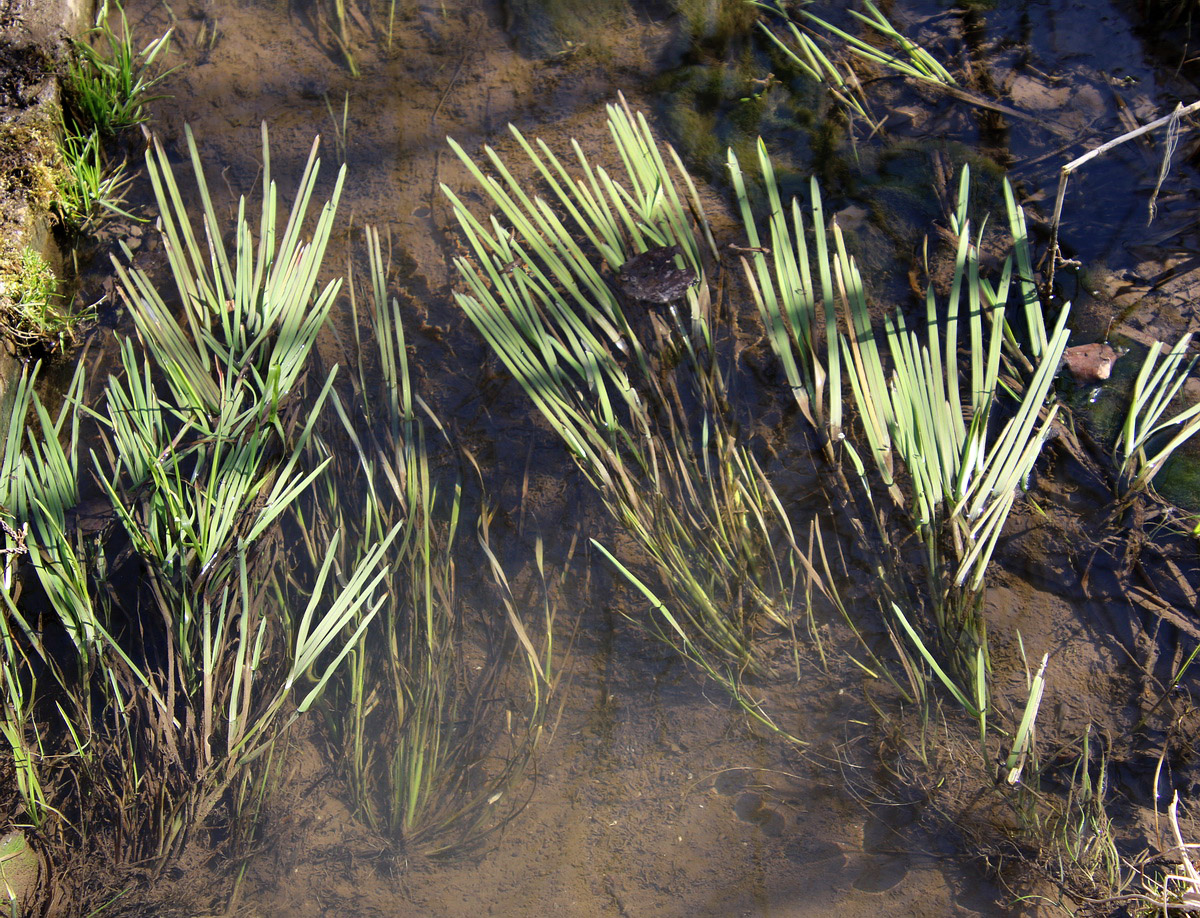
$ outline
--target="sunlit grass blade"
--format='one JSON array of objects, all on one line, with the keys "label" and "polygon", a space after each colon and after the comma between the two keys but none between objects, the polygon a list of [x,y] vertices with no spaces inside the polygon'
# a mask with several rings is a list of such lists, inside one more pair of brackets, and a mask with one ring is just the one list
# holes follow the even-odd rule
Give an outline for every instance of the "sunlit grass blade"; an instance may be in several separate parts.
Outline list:
[{"label": "sunlit grass blade", "polygon": [[[1182,410],[1165,420],[1161,418],[1186,381],[1197,360],[1195,356],[1184,362],[1191,339],[1191,333],[1184,335],[1159,363],[1162,346],[1161,342],[1155,342],[1146,357],[1136,379],[1124,425],[1114,450],[1114,458],[1119,464],[1119,473],[1130,494],[1147,488],[1162,466],[1180,446],[1200,431],[1200,403]],[[1177,431],[1168,438],[1167,433],[1173,429]]]},{"label": "sunlit grass blade", "polygon": [[[1005,201],[1016,260],[1016,276],[1026,321],[1027,343],[1030,361],[1040,359],[1047,349],[1048,339],[1044,316],[1033,270],[1033,262],[1024,212],[1017,204],[1010,183],[1005,179],[1004,184]],[[1000,294],[997,299],[1003,303],[1004,297]]]},{"label": "sunlit grass blade", "polygon": [[[457,295],[458,302],[536,406],[563,439],[583,472],[674,594],[680,620],[709,651],[747,666],[751,661],[750,636],[760,623],[785,621],[775,602],[790,577],[772,558],[771,539],[784,528],[724,416],[723,383],[714,359],[704,259],[713,247],[703,211],[689,217],[684,201],[698,207],[694,187],[671,150],[663,155],[645,120],[623,104],[609,107],[610,134],[624,173],[621,178],[591,163],[576,145],[579,179],[545,145],[518,138],[532,168],[545,179],[553,200],[540,199],[492,150],[484,151],[499,179],[488,176],[458,145],[453,147],[510,226],[475,216],[452,190],[444,189],[475,258],[455,263],[470,292]],[[656,351],[667,350],[679,356],[679,369],[662,377],[655,366],[661,358],[647,346],[648,331],[634,327],[612,285],[599,273],[598,261],[615,271],[632,255],[654,245],[679,245],[683,262],[696,272],[698,286],[684,293],[690,316],[673,304],[653,331]],[[698,404],[689,416],[682,416],[681,390]],[[555,214],[564,212],[579,225],[569,227]],[[670,640],[669,631],[657,624],[650,629]],[[748,576],[744,558],[754,559]]]},{"label": "sunlit grass blade", "polygon": [[1005,763],[1005,779],[1011,786],[1019,783],[1027,760],[1032,750],[1034,726],[1045,688],[1045,672],[1047,667],[1049,653],[1043,656],[1037,672],[1032,680],[1027,701],[1010,751]]},{"label": "sunlit grass blade", "polygon": [[[924,81],[952,85],[956,82],[947,69],[925,50],[901,34],[870,1],[866,0],[866,14],[850,9],[849,13],[881,39],[895,48],[896,53],[886,53],[875,44],[845,32],[807,9],[797,9],[796,14],[806,25],[806,29],[815,29],[835,37],[847,51],[870,64],[882,66],[902,75]],[[785,41],[776,35],[765,22],[758,22],[763,33],[809,77],[828,86],[832,95],[848,110],[863,117],[876,130],[877,124],[868,112],[865,94],[850,68],[839,68],[807,31],[773,5],[755,2],[755,6],[784,17],[790,40]]]},{"label": "sunlit grass blade", "polygon": [[833,28],[807,11],[802,11],[803,15],[846,40],[852,51],[867,60],[874,61],[903,74],[932,82],[939,82],[951,85],[957,84],[949,71],[928,52],[904,36],[890,23],[870,0],[863,0],[868,13],[864,14],[852,9],[846,11],[899,49],[908,60],[904,62],[895,56],[882,55],[875,46]]},{"label": "sunlit grass blade", "polygon": [[[841,355],[837,346],[836,315],[827,241],[822,224],[819,186],[812,182],[815,252],[820,285],[814,284],[804,222],[798,201],[792,200],[790,226],[766,146],[759,140],[758,158],[769,209],[770,240],[760,239],[741,168],[731,150],[728,161],[752,255],[748,262],[743,256],[743,263],[773,348],[782,363],[794,396],[806,419],[833,443],[842,439]],[[817,303],[824,304],[824,333],[826,348],[823,361],[817,345],[821,333]]]},{"label": "sunlit grass blade", "polygon": [[[811,36],[800,30],[794,23],[789,21],[787,26],[791,34],[791,42],[786,42],[780,38],[763,22],[758,23],[759,27],[769,40],[797,66],[812,79],[827,86],[830,93],[849,113],[862,117],[874,132],[879,124],[869,111],[865,95],[848,67],[844,73],[824,52]],[[771,9],[764,4],[755,4]]]},{"label": "sunlit grass blade", "polygon": [[[344,165],[314,228],[312,242],[303,244],[300,234],[319,169],[316,142],[310,152],[283,235],[275,239],[275,185],[269,181],[269,144],[264,124],[262,135],[264,164],[264,209],[257,252],[245,215],[245,199],[239,203],[235,257],[230,259],[221,240],[207,234],[211,259],[206,259],[166,152],[158,140],[147,154],[147,169],[159,201],[165,245],[186,321],[186,335],[146,275],[113,259],[139,331],[168,375],[180,403],[199,401],[209,413],[217,413],[223,400],[233,396],[236,380],[248,379],[260,399],[277,400],[291,392],[341,283],[333,280],[315,294],[317,270],[323,258],[345,175]],[[195,142],[189,129],[186,134],[202,210],[209,226],[216,225],[216,216]]]}]

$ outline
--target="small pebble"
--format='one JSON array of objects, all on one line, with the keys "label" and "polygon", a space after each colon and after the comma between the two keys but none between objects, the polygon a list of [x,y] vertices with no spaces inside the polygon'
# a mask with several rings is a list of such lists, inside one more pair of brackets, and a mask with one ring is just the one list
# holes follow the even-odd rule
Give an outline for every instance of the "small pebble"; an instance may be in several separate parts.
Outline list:
[{"label": "small pebble", "polygon": [[1068,369],[1078,381],[1086,383],[1103,381],[1109,379],[1114,362],[1125,352],[1104,343],[1099,342],[1070,347],[1065,350],[1063,359]]}]

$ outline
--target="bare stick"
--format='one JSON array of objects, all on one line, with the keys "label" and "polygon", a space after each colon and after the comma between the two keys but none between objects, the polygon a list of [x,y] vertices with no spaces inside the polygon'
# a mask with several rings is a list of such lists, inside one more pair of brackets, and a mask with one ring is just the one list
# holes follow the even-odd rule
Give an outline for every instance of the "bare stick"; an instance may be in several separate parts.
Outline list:
[{"label": "bare stick", "polygon": [[1171,122],[1200,109],[1200,100],[1185,107],[1180,103],[1172,113],[1117,137],[1101,145],[1066,164],[1061,169],[1054,211],[1051,226],[1052,237],[1049,276],[1046,286],[1047,291],[1053,289],[1055,271],[1058,261],[1058,238],[1061,215],[1068,179],[1071,173],[1091,160],[1128,141]]}]

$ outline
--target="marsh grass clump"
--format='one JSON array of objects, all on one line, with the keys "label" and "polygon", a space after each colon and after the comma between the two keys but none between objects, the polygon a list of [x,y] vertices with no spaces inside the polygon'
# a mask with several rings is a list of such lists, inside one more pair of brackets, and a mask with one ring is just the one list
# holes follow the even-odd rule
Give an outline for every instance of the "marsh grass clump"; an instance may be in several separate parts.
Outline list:
[{"label": "marsh grass clump", "polygon": [[95,24],[85,40],[74,41],[64,83],[65,105],[60,113],[52,206],[61,226],[74,239],[93,231],[112,214],[130,220],[137,219],[123,208],[124,196],[133,178],[124,159],[116,163],[110,154],[116,135],[148,120],[147,105],[163,96],[154,95],[154,88],[173,71],[162,69],[161,58],[169,47],[171,29],[138,51],[120,0],[105,1],[98,9]]},{"label": "marsh grass clump", "polygon": [[[21,818],[55,841],[48,851],[56,866],[87,856],[120,872],[135,864],[157,876],[206,828],[223,840],[220,853],[246,865],[270,791],[283,778],[291,726],[318,705],[363,821],[413,854],[444,854],[476,843],[520,805],[514,787],[538,740],[554,676],[550,580],[543,569],[541,592],[512,592],[489,545],[486,512],[478,525],[480,549],[494,573],[505,617],[472,633],[454,583],[463,498],[457,482],[441,488],[426,447],[426,423],[441,429],[411,386],[397,302],[387,303],[379,239],[369,236],[374,300],[370,322],[384,381],[361,374],[339,393],[339,367],[309,379],[309,356],[343,282],[318,279],[345,177],[343,165],[327,202],[310,218],[320,166],[315,141],[288,211],[281,208],[264,124],[261,211],[254,226],[241,198],[232,235],[208,231],[219,224],[196,144],[185,132],[196,187],[186,196],[165,149],[156,139],[146,154],[174,290],[161,290],[127,251],[113,261],[138,337],[121,339],[116,367],[92,400],[82,361],[54,411],[37,394],[38,366],[23,370],[0,460],[0,740],[7,748]],[[100,525],[81,524],[83,500],[104,504]],[[465,661],[480,645],[495,651],[480,672]]]},{"label": "marsh grass clump", "polygon": [[821,85],[853,121],[861,119],[871,134],[877,132],[884,122],[873,113],[859,69],[872,72],[887,70],[918,81],[953,86],[957,81],[935,57],[897,30],[870,0],[864,0],[865,13],[847,7],[846,12],[865,30],[866,40],[851,34],[806,8],[783,11],[769,4],[751,0],[751,5],[772,13],[782,21],[786,38],[779,37],[765,20],[758,23],[762,32],[774,46],[814,83]]},{"label": "marsh grass clump", "polygon": [[[575,145],[574,171],[543,145],[512,131],[549,193],[536,199],[494,151],[485,150],[493,175],[486,174],[458,145],[453,146],[503,216],[476,217],[449,188],[444,188],[475,257],[455,262],[468,290],[456,299],[561,438],[615,521],[638,548],[638,557],[618,557],[614,550],[592,541],[633,589],[650,603],[649,617],[633,619],[713,675],[757,719],[779,729],[742,688],[741,674],[762,669],[757,643],[761,634],[793,628],[806,611],[794,608],[799,596],[829,592],[763,469],[740,437],[727,396],[727,370],[720,356],[724,343],[707,272],[715,265],[716,247],[693,182],[672,148],[660,149],[643,118],[622,102],[609,108],[610,127],[624,171],[619,177],[596,165]],[[676,246],[678,267],[692,271],[697,284],[658,313],[624,300],[605,277],[648,248]]]},{"label": "marsh grass clump", "polygon": [[[4,451],[1,503],[13,515],[3,534],[6,566],[0,597],[0,635],[5,643],[0,730],[12,753],[26,818],[72,841],[69,849],[160,869],[216,811],[237,823],[270,772],[276,740],[314,702],[361,636],[345,624],[372,613],[389,534],[351,568],[333,572],[333,552],[317,568],[283,579],[275,564],[280,516],[321,470],[305,468],[302,457],[332,382],[332,373],[308,402],[313,414],[300,420],[300,380],[308,353],[338,289],[336,281],[314,290],[341,182],[307,243],[300,236],[318,165],[311,157],[285,232],[276,230],[277,198],[264,131],[264,199],[259,247],[242,211],[233,258],[218,241],[201,257],[189,208],[183,202],[164,151],[155,145],[146,160],[159,198],[182,315],[178,321],[146,274],[130,264],[118,266],[122,290],[147,350],[140,355],[128,338],[121,343],[119,367],[103,389],[101,406],[84,405],[85,376],[82,362],[54,415],[35,393],[36,367],[22,375]],[[82,484],[94,479],[111,505],[106,525],[87,532],[74,521]],[[202,209],[215,226],[211,200],[189,135]]]},{"label": "marsh grass clump", "polygon": [[[895,679],[916,704],[924,736],[941,707],[932,688],[945,692],[972,726],[981,775],[1000,757],[1004,783],[1019,808],[1027,787],[1037,787],[1035,724],[1046,682],[1047,657],[1027,673],[1028,692],[1022,699],[996,696],[983,606],[986,572],[993,549],[1058,410],[1051,387],[1067,337],[1065,306],[1052,329],[1038,324],[1040,351],[1031,359],[1020,352],[1005,314],[1010,298],[1021,302],[1029,292],[1014,274],[1030,258],[1019,215],[1009,214],[1013,250],[995,278],[985,278],[978,260],[983,237],[972,233],[968,207],[969,171],[964,168],[949,224],[956,245],[953,276],[944,300],[928,287],[923,318],[886,311],[879,336],[864,282],[836,220],[825,226],[819,190],[813,182],[810,225],[797,201],[782,201],[765,147],[759,146],[759,169],[766,191],[769,234],[760,234],[738,161],[729,160],[752,252],[742,263],[772,344],[802,416],[817,433],[843,499],[859,521],[860,536],[882,547],[875,555],[879,609],[893,638]],[[898,547],[912,533],[921,547],[924,578],[912,578],[909,561]],[[916,761],[926,762],[928,749],[914,748]],[[1001,369],[1013,375],[1001,386]]]},{"label": "marsh grass clump", "polygon": [[[352,293],[356,352],[346,362],[357,367],[347,396],[332,394],[335,421],[313,439],[312,461],[325,469],[311,501],[295,506],[296,521],[310,564],[334,550],[340,566],[349,567],[392,531],[384,561],[387,573],[379,603],[361,622],[363,639],[321,704],[331,749],[347,780],[357,816],[407,855],[442,856],[473,847],[505,820],[519,800],[514,787],[538,743],[556,678],[552,636],[554,613],[545,570],[539,566],[541,601],[527,590],[517,599],[490,544],[487,507],[482,508],[476,536],[494,583],[486,598],[459,587],[455,574],[456,558],[462,555],[463,482],[440,475],[430,435],[445,431],[412,385],[398,301],[387,297],[387,267],[377,231],[368,227],[369,293],[365,336],[359,330],[359,298]],[[499,619],[474,611],[473,602],[499,602],[505,613]]]},{"label": "marsh grass clump", "polygon": [[9,270],[0,274],[0,329],[21,350],[27,352],[40,350],[53,355],[63,355],[73,346],[80,328],[92,318],[88,313],[71,313],[65,306],[65,297],[60,292],[59,278],[44,257],[33,248],[26,248]]},{"label": "marsh grass clump", "polygon": [[57,192],[53,208],[63,229],[75,236],[85,235],[94,230],[107,218],[114,215],[136,221],[136,217],[123,208],[125,194],[133,179],[125,161],[115,164],[109,163],[99,130],[82,133],[64,123],[59,149],[61,167],[57,177]]},{"label": "marsh grass clump", "polygon": [[156,88],[172,71],[162,71],[160,59],[169,47],[172,29],[138,49],[120,0],[104,0],[97,11],[95,22],[86,39],[73,41],[73,55],[67,71],[66,91],[73,121],[84,130],[95,129],[106,138],[147,121],[146,105],[162,97],[154,94]]}]

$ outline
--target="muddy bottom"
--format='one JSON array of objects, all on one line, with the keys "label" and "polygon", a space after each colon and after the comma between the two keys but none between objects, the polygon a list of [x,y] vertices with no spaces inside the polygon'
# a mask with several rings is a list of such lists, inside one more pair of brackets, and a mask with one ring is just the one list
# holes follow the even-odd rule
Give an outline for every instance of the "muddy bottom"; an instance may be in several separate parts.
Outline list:
[{"label": "muddy bottom", "polygon": [[528,783],[517,788],[529,803],[478,856],[414,863],[393,852],[374,849],[329,787],[305,791],[306,804],[268,829],[272,854],[253,862],[236,914],[319,916],[474,915],[715,916],[949,915],[1008,914],[1001,891],[952,854],[953,845],[913,832],[919,817],[913,807],[868,805],[847,795],[835,771],[782,755],[776,743],[748,735],[744,721],[718,694],[706,698],[692,678],[644,646],[618,640],[607,653],[581,650],[563,717]]}]

